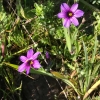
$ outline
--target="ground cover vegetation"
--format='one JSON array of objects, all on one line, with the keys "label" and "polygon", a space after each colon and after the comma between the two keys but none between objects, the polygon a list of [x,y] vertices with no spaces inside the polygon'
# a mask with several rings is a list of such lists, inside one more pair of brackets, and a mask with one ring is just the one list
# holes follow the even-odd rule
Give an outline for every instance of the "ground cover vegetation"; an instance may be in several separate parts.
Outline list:
[{"label": "ground cover vegetation", "polygon": [[[100,58],[100,1],[98,0],[39,0],[0,0],[0,99],[3,100],[100,100]],[[31,82],[31,84],[28,83]]]}]

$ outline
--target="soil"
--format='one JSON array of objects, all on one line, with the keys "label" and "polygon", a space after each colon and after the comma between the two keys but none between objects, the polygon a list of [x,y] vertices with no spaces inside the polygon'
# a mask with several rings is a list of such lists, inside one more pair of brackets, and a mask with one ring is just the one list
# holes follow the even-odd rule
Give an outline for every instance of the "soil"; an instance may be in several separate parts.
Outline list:
[{"label": "soil", "polygon": [[[65,94],[61,93],[62,91],[60,86],[61,84],[61,87],[62,85],[64,89],[65,86],[66,85],[59,80],[58,81],[55,79],[47,76],[39,75],[34,75],[32,76],[36,78],[34,79],[32,79],[24,75],[23,77],[22,75],[22,93],[21,91],[22,100],[67,100],[64,95]],[[60,85],[58,84],[60,83]]]},{"label": "soil", "polygon": [[[0,100],[68,100],[65,97],[65,96],[62,91],[65,89],[66,84],[64,83],[60,80],[58,80],[48,76],[38,75],[30,74],[30,76],[27,76],[23,74],[21,74],[17,72],[16,73],[14,76],[15,80],[15,83],[11,84],[15,87],[19,87],[21,84],[21,90],[19,91],[20,90],[13,92],[11,92],[11,88],[10,90],[9,85],[8,86],[4,77],[0,76]],[[17,73],[17,77],[16,75]],[[6,92],[3,92],[4,91]]]}]

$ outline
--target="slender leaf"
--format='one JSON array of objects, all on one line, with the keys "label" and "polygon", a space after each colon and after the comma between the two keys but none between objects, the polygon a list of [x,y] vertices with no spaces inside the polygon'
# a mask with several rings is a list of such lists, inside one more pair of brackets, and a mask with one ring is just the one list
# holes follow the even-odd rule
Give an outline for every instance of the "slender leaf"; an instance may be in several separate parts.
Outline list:
[{"label": "slender leaf", "polygon": [[88,65],[88,56],[87,49],[84,42],[83,41],[83,45],[85,57],[85,65]]},{"label": "slender leaf", "polygon": [[95,35],[95,40],[94,49],[92,55],[91,63],[94,63],[96,53],[98,44],[97,35]]},{"label": "slender leaf", "polygon": [[64,28],[64,32],[66,41],[66,45],[68,48],[69,52],[71,52],[71,38],[69,33],[67,32],[70,31],[66,28]]}]

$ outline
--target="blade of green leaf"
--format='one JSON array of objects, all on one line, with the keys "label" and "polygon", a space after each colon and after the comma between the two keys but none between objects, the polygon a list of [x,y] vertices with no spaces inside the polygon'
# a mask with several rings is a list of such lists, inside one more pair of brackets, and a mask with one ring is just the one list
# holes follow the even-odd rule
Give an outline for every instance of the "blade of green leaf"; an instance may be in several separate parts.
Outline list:
[{"label": "blade of green leaf", "polygon": [[[52,74],[47,72],[42,68],[41,68],[37,70],[33,69],[34,68],[31,68],[30,73],[38,74],[47,75],[53,77],[53,75]],[[11,67],[16,70],[18,70],[18,65],[7,63],[5,62],[3,63]]]},{"label": "blade of green leaf", "polygon": [[16,70],[18,70],[18,65],[12,64],[6,62],[2,62],[5,64],[11,67]]},{"label": "blade of green leaf", "polygon": [[83,41],[83,45],[85,57],[85,65],[88,65],[88,56],[87,49],[84,42]]},{"label": "blade of green leaf", "polygon": [[95,66],[94,64],[94,70],[93,68],[92,76],[95,77],[95,75],[96,75],[98,70],[100,67],[100,62],[97,62]]},{"label": "blade of green leaf", "polygon": [[21,5],[20,10],[20,12],[23,18],[28,19],[26,17],[23,9]]},{"label": "blade of green leaf", "polygon": [[65,77],[58,72],[54,71],[51,70],[51,72],[56,78],[61,79],[65,79]]},{"label": "blade of green leaf", "polygon": [[95,40],[94,49],[92,55],[91,63],[94,63],[96,53],[98,44],[97,35],[95,35]]},{"label": "blade of green leaf", "polygon": [[73,88],[78,95],[80,94],[76,87],[68,80],[66,79],[62,79],[63,83],[64,82]]},{"label": "blade of green leaf", "polygon": [[47,72],[42,68],[41,68],[37,70],[33,68],[31,68],[30,73],[39,74],[45,75],[53,77],[53,75],[51,73]]},{"label": "blade of green leaf", "polygon": [[75,70],[75,67],[68,63],[67,65],[71,70]]},{"label": "blade of green leaf", "polygon": [[[45,75],[46,75],[50,76],[54,78],[58,78],[62,80],[64,82],[70,86],[75,90],[78,95],[80,93],[78,91],[73,84],[62,75],[61,74],[57,72],[53,72],[52,74],[47,72],[42,68],[38,69],[40,70],[31,69],[30,73],[40,74]],[[18,65],[12,64],[5,62],[3,63],[15,69],[16,70],[18,70]]]},{"label": "blade of green leaf", "polygon": [[66,28],[64,28],[64,32],[66,41],[66,45],[68,48],[69,52],[71,52],[71,43],[70,34],[67,32],[70,31]]}]

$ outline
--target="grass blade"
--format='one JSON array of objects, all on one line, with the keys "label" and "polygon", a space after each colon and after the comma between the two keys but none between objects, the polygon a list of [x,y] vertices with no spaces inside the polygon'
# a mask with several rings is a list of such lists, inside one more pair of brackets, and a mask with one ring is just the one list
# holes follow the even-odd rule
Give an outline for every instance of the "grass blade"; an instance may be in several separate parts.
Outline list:
[{"label": "grass blade", "polygon": [[96,53],[97,49],[98,42],[97,38],[97,34],[95,37],[95,41],[94,48],[92,55],[91,63],[94,63]]},{"label": "grass blade", "polygon": [[85,65],[88,65],[88,56],[87,49],[84,42],[83,41],[83,45],[85,57]]}]

